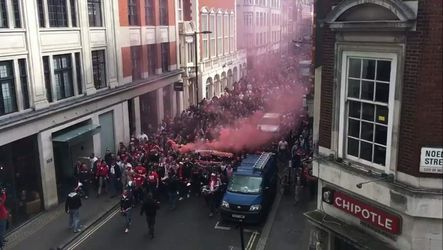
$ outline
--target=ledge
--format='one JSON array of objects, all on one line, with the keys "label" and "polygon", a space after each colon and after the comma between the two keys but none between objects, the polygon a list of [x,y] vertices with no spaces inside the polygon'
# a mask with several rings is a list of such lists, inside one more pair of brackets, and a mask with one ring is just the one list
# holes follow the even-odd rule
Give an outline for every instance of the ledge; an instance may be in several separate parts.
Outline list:
[{"label": "ledge", "polygon": [[[379,180],[381,175],[374,171],[364,171],[364,168],[359,168],[331,160],[327,157],[320,156],[315,159],[313,163],[313,174],[321,180],[338,186],[368,199],[379,203],[387,207],[390,207],[398,211],[414,217],[433,218],[442,219],[441,212],[443,208],[443,189],[431,189],[417,188],[397,182],[391,182],[384,180]],[[359,188],[356,185],[363,182],[370,182]]]},{"label": "ledge", "polygon": [[152,77],[148,79],[141,80],[119,86],[115,88],[97,92],[95,94],[83,96],[79,96],[66,101],[62,101],[52,104],[48,107],[30,112],[23,113],[19,113],[6,119],[2,119],[0,116],[0,131],[21,124],[28,123],[41,118],[46,115],[60,112],[83,105],[95,102],[101,99],[104,99],[111,96],[117,95],[123,92],[138,88],[148,84],[154,83],[162,80],[182,74],[183,70],[176,70],[174,71],[168,72],[158,75]]}]

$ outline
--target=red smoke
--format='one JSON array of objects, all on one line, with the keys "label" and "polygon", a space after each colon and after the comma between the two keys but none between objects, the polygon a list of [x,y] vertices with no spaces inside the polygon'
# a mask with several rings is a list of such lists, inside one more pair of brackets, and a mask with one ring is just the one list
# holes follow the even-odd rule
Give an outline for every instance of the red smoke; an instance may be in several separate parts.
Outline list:
[{"label": "red smoke", "polygon": [[[235,121],[231,126],[222,128],[215,136],[216,139],[211,141],[189,143],[185,145],[178,145],[172,142],[174,148],[183,153],[193,151],[199,149],[208,149],[231,152],[248,151],[253,151],[270,142],[274,139],[278,139],[275,134],[258,130],[257,126],[263,113],[259,111],[248,117]],[[271,92],[266,95],[265,107],[266,105],[266,112],[278,112],[286,117],[282,125],[282,134],[285,134],[298,123],[299,116],[303,107],[303,96],[305,92],[301,86],[290,83],[280,85],[277,89],[276,87],[265,90]]]}]

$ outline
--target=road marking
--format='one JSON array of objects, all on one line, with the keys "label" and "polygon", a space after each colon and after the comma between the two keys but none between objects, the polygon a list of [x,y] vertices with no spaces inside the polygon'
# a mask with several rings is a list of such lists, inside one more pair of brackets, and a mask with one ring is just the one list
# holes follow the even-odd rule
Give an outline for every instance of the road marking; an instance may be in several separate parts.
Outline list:
[{"label": "road marking", "polygon": [[74,242],[71,246],[67,247],[66,250],[72,250],[76,248],[80,245],[88,238],[99,229],[116,215],[120,210],[117,208],[112,212],[108,216],[92,228],[82,236],[81,237],[78,241]]},{"label": "road marking", "polygon": [[257,245],[256,250],[264,250],[266,245],[267,240],[269,236],[275,219],[277,212],[282,196],[281,192],[277,192],[277,196],[275,201],[272,207],[272,209],[268,217],[265,225],[263,228],[262,233],[258,241]]},{"label": "road marking", "polygon": [[[232,229],[233,227],[226,226],[222,226],[220,225],[220,221],[217,221],[217,222],[214,227],[214,229],[223,230],[228,231]],[[259,233],[259,231],[254,229],[251,229],[245,228],[242,230],[246,233]]]},{"label": "road marking", "polygon": [[256,232],[253,232],[250,238],[246,247],[246,250],[252,250],[252,248],[254,244],[255,240],[260,233]]},{"label": "road marking", "polygon": [[216,226],[215,224],[214,229],[225,230],[231,230],[231,227],[221,226],[218,224],[221,222],[217,221]]}]

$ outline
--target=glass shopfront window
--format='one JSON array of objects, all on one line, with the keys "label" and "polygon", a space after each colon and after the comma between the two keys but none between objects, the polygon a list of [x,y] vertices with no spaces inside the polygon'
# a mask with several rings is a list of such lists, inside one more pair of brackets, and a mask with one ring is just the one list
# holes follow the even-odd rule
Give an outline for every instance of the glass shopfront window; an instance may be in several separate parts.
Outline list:
[{"label": "glass shopfront window", "polygon": [[9,225],[9,229],[16,227],[39,213],[43,210],[43,201],[41,183],[41,178],[39,164],[38,149],[36,136],[32,136],[1,146],[0,147],[0,187],[5,189],[7,195],[6,206],[10,212]]}]

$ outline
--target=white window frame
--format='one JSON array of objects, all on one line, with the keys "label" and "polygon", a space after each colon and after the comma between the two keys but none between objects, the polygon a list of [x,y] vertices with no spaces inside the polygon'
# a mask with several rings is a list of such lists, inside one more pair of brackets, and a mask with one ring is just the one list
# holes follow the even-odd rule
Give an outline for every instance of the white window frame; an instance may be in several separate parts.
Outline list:
[{"label": "white window frame", "polygon": [[[202,34],[202,45],[203,59],[205,59],[209,58],[209,35],[207,34]],[[201,16],[201,30],[204,31],[208,31],[209,23],[209,15],[206,13],[202,13]]]},{"label": "white window frame", "polygon": [[234,42],[235,26],[234,21],[235,23],[234,15],[232,12],[229,17],[229,24],[230,40],[229,44],[231,45],[229,47],[231,54],[234,50]]},{"label": "white window frame", "polygon": [[215,13],[211,13],[209,16],[209,28],[211,32],[209,35],[210,41],[209,45],[210,49],[210,57],[212,58],[216,57],[217,51],[216,44],[216,40],[215,17]]},{"label": "white window frame", "polygon": [[216,22],[217,40],[217,44],[216,55],[220,56],[223,55],[223,13],[219,12],[217,15]]},{"label": "white window frame", "polygon": [[182,22],[183,20],[183,0],[177,0],[177,17],[179,22]]},{"label": "white window frame", "polygon": [[227,13],[225,13],[223,17],[223,28],[224,40],[223,45],[224,43],[223,50],[225,55],[228,54],[229,54],[229,35],[230,37],[229,28],[230,23],[229,20],[229,14]]},{"label": "white window frame", "polygon": [[[398,58],[396,54],[392,53],[361,52],[351,51],[345,51],[342,53],[341,66],[341,71],[340,102],[339,114],[340,120],[339,119],[338,152],[338,156],[341,158],[346,159],[390,173],[391,158],[394,153],[392,146],[394,119],[397,119],[394,115],[395,105],[395,93],[397,81],[397,70]],[[388,124],[385,166],[380,165],[375,163],[352,156],[347,155],[347,117],[348,119],[346,107],[348,88],[347,80],[348,68],[348,57],[357,57],[366,59],[387,60],[391,60],[391,69],[389,90],[388,109]]]}]

